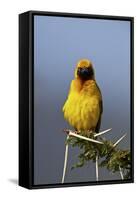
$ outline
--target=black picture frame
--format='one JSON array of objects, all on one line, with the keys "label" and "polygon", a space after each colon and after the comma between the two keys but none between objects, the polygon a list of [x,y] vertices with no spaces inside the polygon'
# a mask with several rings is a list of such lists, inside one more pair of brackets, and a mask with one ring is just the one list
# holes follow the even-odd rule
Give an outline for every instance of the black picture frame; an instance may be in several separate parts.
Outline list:
[{"label": "black picture frame", "polygon": [[[19,15],[19,185],[26,188],[30,189],[47,188],[60,187],[75,186],[98,185],[106,184],[129,183],[134,183],[134,17],[116,16],[99,15],[83,14],[65,13],[53,12],[33,11],[29,11]],[[33,102],[34,96],[34,71],[33,67],[34,63],[34,55],[33,51],[34,47],[34,16],[37,15],[51,16],[66,17],[80,18],[99,19],[104,19],[130,21],[130,28],[131,34],[130,41],[130,53],[131,59],[130,66],[130,90],[131,92],[130,97],[131,103],[130,108],[130,112],[131,122],[130,120],[131,128],[131,142],[130,146],[131,148],[132,170],[131,179],[127,180],[123,180],[90,182],[67,183],[61,184],[54,184],[34,185],[34,135],[33,136],[34,130],[34,110],[33,106],[34,106]]]}]

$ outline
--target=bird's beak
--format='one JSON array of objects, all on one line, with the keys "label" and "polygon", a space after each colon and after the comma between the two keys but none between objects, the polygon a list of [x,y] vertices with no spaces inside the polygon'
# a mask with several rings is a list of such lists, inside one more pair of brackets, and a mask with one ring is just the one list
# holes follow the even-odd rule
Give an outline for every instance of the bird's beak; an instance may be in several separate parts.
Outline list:
[{"label": "bird's beak", "polygon": [[85,67],[81,67],[83,68],[78,68],[77,73],[78,76],[83,79],[86,80],[92,77],[93,75],[93,70],[92,69],[88,67],[89,68]]}]

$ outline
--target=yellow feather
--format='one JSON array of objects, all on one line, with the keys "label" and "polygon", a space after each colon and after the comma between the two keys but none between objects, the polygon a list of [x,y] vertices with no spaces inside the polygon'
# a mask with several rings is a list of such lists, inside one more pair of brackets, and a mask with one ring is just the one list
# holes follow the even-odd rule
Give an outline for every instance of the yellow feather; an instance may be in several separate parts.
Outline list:
[{"label": "yellow feather", "polygon": [[67,121],[68,121],[70,125],[79,131],[85,130],[84,131],[90,130],[94,131],[99,119],[101,112],[100,108],[101,94],[99,89],[97,85],[95,80],[88,80],[83,82],[83,81],[77,78],[73,80],[72,80],[68,97],[63,107],[64,116]]}]

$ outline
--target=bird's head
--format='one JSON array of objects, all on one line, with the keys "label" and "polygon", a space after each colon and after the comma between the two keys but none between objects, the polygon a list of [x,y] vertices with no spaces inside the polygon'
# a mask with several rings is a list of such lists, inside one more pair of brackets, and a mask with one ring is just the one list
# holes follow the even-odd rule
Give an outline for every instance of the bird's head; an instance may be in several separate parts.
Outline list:
[{"label": "bird's head", "polygon": [[94,79],[94,71],[93,66],[90,60],[86,59],[81,59],[77,64],[75,71],[75,78],[80,78],[82,80],[89,80]]}]

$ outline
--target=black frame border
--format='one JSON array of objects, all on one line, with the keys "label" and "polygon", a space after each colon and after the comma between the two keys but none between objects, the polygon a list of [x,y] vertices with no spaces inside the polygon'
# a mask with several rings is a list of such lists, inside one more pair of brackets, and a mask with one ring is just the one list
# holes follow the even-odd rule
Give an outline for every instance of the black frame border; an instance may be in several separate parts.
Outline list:
[{"label": "black frame border", "polygon": [[[65,187],[97,185],[113,184],[130,183],[134,183],[134,17],[119,16],[99,15],[90,14],[68,13],[55,12],[37,11],[29,11],[19,15],[19,185],[25,187],[29,189],[52,188],[59,187]],[[34,185],[34,16],[39,16],[50,16],[76,18],[82,18],[110,20],[114,20],[129,21],[130,23],[130,104],[130,122],[131,138],[130,143],[132,164],[131,179],[125,180],[111,180],[84,182],[80,182],[66,183],[62,184],[60,183],[48,184]],[[25,63],[26,67],[24,68],[24,72],[22,72],[22,68],[24,65],[23,59],[26,59]],[[23,78],[28,74],[26,84],[25,86]],[[23,115],[27,117],[26,121],[24,121]],[[21,91],[24,86],[24,92]],[[23,100],[25,95],[26,99],[27,100]],[[24,159],[26,160],[24,165]]]}]

